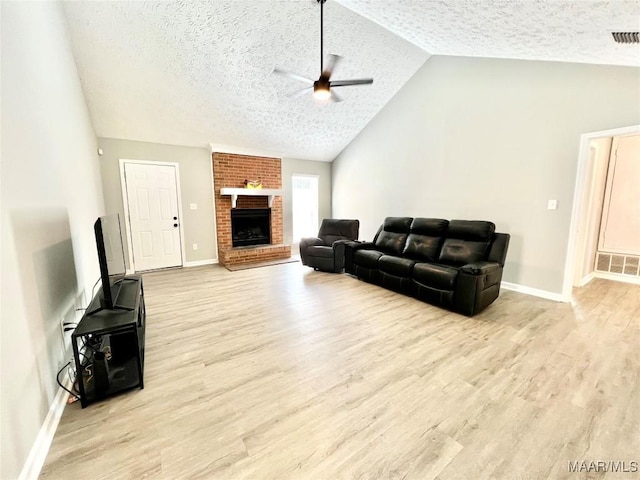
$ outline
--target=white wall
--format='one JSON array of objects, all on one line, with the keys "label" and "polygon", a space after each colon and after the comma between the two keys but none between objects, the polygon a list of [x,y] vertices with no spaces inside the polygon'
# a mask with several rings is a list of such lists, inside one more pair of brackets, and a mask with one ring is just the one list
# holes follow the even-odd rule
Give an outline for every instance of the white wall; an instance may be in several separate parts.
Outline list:
[{"label": "white wall", "polygon": [[[638,68],[458,57],[431,57],[419,71],[334,161],[332,172],[332,200],[334,217],[361,219],[361,239],[371,239],[385,216],[419,216],[452,219],[486,219],[496,223],[498,231],[510,233],[511,237],[504,277],[505,281],[556,293],[561,293],[578,155],[581,134],[640,123],[640,72]],[[548,199],[558,199],[558,210],[546,210]]]},{"label": "white wall", "polygon": [[[293,230],[292,189],[292,176],[297,174],[318,175],[318,205],[319,207],[318,218],[319,223],[325,218],[331,218],[331,163],[287,158],[282,158],[282,162],[283,208],[283,222],[284,244],[292,244]],[[293,254],[299,253],[294,250]]]},{"label": "white wall", "polygon": [[[124,220],[124,210],[119,161],[121,159],[161,162],[175,162],[179,166],[182,209],[183,216],[182,221],[185,237],[185,263],[217,260],[217,251],[215,231],[215,220],[212,178],[212,158],[208,149],[105,138],[98,138],[99,146],[103,151],[100,161],[103,183],[105,207],[108,213],[119,213]],[[123,223],[123,237],[127,267],[130,268],[126,235]],[[196,210],[190,210],[190,203],[198,204]],[[194,243],[198,244],[198,250],[191,249]]]},{"label": "white wall", "polygon": [[60,325],[62,318],[74,318],[76,305],[86,302],[90,289],[99,276],[98,262],[93,234],[93,222],[103,211],[102,191],[96,152],[97,145],[71,50],[61,6],[56,2],[1,2],[1,107],[2,161],[0,169],[1,201],[1,383],[1,479],[16,479],[21,471],[57,391],[55,376],[65,357]]}]

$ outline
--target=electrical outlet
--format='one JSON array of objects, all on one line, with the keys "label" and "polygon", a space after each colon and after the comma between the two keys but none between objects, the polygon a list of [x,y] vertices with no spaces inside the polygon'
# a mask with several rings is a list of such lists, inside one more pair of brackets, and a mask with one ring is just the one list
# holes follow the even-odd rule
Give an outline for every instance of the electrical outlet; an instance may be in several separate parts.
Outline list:
[{"label": "electrical outlet", "polygon": [[67,315],[67,318],[63,317],[60,321],[60,329],[62,337],[63,344],[63,348],[64,352],[68,352],[71,348],[72,336],[74,329],[75,331],[76,324],[73,320],[73,315]]},{"label": "electrical outlet", "polygon": [[193,210],[197,210],[198,208],[198,207],[197,203],[190,203],[190,209]]},{"label": "electrical outlet", "polygon": [[556,210],[557,208],[557,200],[548,200],[548,204],[547,208],[550,210]]},{"label": "electrical outlet", "polygon": [[192,250],[198,250],[198,244],[196,243],[195,242],[192,246]]}]

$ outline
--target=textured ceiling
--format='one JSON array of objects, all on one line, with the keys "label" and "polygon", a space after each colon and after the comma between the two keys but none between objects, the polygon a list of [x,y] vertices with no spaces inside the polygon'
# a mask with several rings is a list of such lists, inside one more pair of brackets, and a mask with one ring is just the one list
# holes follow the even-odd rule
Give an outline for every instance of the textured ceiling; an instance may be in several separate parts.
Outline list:
[{"label": "textured ceiling", "polygon": [[640,0],[616,0],[604,1],[582,0],[452,0],[445,1],[423,0],[339,0],[341,4],[388,29],[432,54],[445,55],[487,57],[640,66],[640,46],[615,44],[612,39],[611,31],[640,31]]},{"label": "textured ceiling", "polygon": [[192,146],[219,144],[286,157],[331,161],[363,128],[432,54],[516,58],[640,66],[640,46],[613,44],[610,31],[640,29],[640,2],[619,0],[608,2],[553,0],[494,1],[472,0],[440,1],[420,0],[328,0],[325,6],[325,52],[343,56],[332,79],[374,77],[374,85],[335,89],[345,101],[338,103],[318,104],[309,96],[294,98],[287,96],[307,85],[272,73],[275,66],[315,79],[319,74],[319,8],[316,0],[224,0],[202,1],[182,0],[174,1],[81,1],[64,3],[76,61],[97,136]]},{"label": "textured ceiling", "polygon": [[336,90],[345,101],[333,104],[316,104],[311,95],[293,99],[287,95],[309,85],[271,73],[275,66],[315,79],[320,74],[319,7],[315,0],[291,1],[181,1],[170,2],[68,2],[65,6],[76,59],[97,136],[205,147],[210,143],[243,147],[288,157],[330,161],[349,143],[428,58],[428,54],[380,26],[333,2],[325,5],[325,53],[339,54],[344,58],[335,68],[333,80],[374,77],[374,85],[344,87]]}]

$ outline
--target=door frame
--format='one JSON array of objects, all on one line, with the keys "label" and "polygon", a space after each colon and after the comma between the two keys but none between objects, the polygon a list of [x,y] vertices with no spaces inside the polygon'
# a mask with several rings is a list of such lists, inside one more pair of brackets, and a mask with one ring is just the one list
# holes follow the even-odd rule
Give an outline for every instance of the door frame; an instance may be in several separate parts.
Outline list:
[{"label": "door frame", "polygon": [[183,220],[184,220],[182,205],[182,198],[180,184],[179,164],[175,162],[125,159],[121,158],[119,162],[121,187],[121,191],[123,200],[124,220],[127,243],[127,253],[129,257],[129,263],[132,273],[135,273],[135,269],[130,222],[128,197],[126,193],[126,185],[125,166],[127,163],[132,164],[166,166],[171,166],[175,168],[176,178],[176,187],[179,222],[180,240],[181,262],[180,266],[184,267],[186,255]]},{"label": "door frame", "polygon": [[636,134],[640,133],[640,125],[634,125],[630,126],[601,131],[581,134],[577,169],[570,224],[564,273],[563,287],[560,301],[571,302],[574,281],[576,262],[583,259],[576,259],[577,255],[580,249],[577,248],[577,243],[580,227],[584,228],[581,224],[581,218],[584,210],[587,206],[584,201],[584,194],[586,189],[589,188],[587,174],[590,161],[589,149],[591,141],[603,137],[611,137]]}]

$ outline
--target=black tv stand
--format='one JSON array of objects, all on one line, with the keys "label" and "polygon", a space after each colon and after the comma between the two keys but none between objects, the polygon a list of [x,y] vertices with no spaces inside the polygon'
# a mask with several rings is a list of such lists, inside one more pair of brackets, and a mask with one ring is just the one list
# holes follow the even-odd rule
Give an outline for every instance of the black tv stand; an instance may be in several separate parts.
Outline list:
[{"label": "black tv stand", "polygon": [[89,315],[97,313],[101,311],[109,311],[118,310],[131,311],[135,308],[131,307],[124,306],[117,304],[115,305],[114,305],[113,309],[109,309],[102,306],[99,306],[94,310],[89,311],[88,314]]},{"label": "black tv stand", "polygon": [[80,395],[80,401],[83,408],[94,402],[132,388],[144,388],[143,376],[144,364],[145,332],[146,315],[142,277],[137,275],[124,278],[118,297],[118,305],[113,309],[105,309],[100,305],[101,291],[94,297],[85,314],[72,335],[72,344],[77,373],[75,386]]}]

